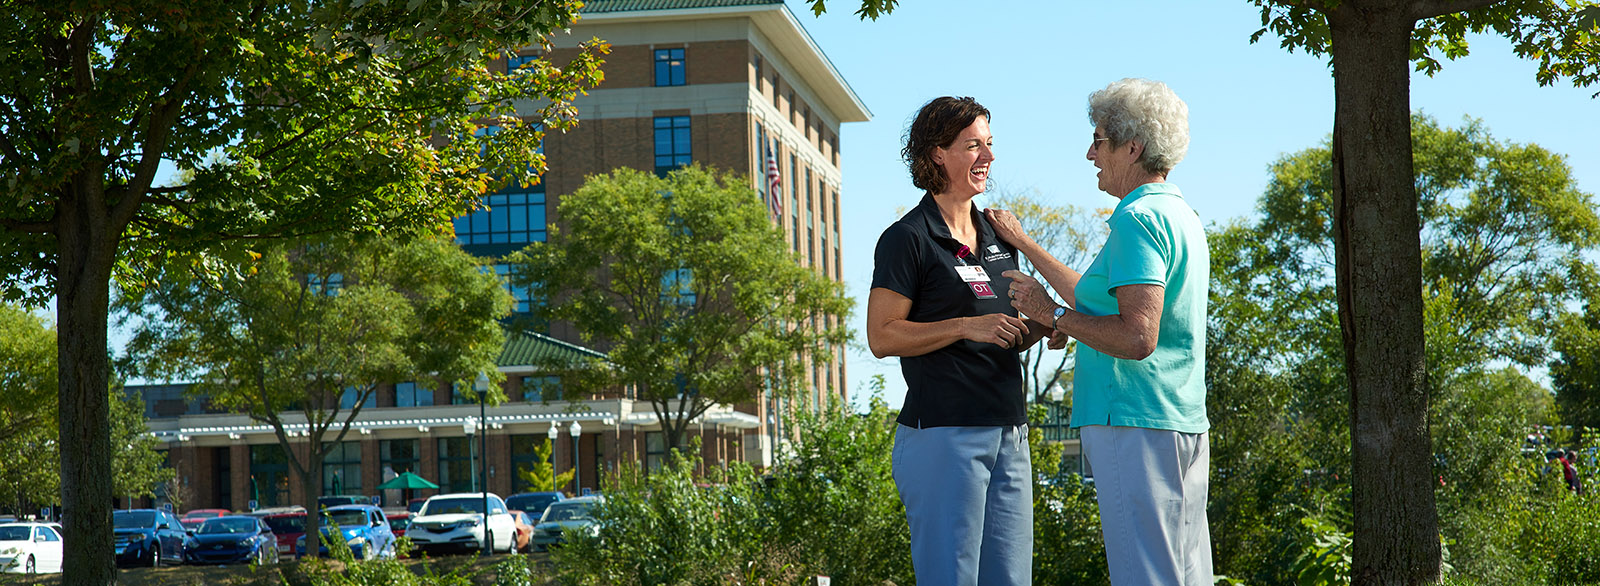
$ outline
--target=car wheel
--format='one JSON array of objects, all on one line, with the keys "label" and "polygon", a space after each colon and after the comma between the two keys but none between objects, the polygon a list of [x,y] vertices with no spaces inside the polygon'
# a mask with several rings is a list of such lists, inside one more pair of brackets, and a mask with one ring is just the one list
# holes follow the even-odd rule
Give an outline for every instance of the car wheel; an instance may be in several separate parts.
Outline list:
[{"label": "car wheel", "polygon": [[37,573],[36,561],[34,557],[31,555],[26,559],[24,573],[29,574],[33,574]]},{"label": "car wheel", "polygon": [[150,563],[150,567],[155,568],[160,566],[161,562],[161,553],[159,543],[152,550]]},{"label": "car wheel", "polygon": [[371,541],[367,541],[363,547],[361,559],[364,561],[370,561],[376,559],[376,551]]}]

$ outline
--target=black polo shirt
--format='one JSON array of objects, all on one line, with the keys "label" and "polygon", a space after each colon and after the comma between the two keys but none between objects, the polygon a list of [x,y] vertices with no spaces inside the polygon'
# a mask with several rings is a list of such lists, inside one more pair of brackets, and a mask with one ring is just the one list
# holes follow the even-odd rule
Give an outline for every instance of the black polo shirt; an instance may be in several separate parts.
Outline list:
[{"label": "black polo shirt", "polygon": [[[978,231],[978,248],[963,260],[968,265],[982,265],[994,297],[983,299],[958,272],[957,250],[963,245],[953,238],[932,196],[925,195],[919,205],[883,232],[877,244],[872,288],[885,288],[907,297],[912,303],[907,319],[913,322],[931,322],[996,313],[1018,316],[1005,294],[1011,281],[1000,273],[1018,268],[1018,250],[997,238],[990,224],[974,205],[971,212]],[[963,339],[927,354],[899,359],[908,389],[898,422],[910,427],[1023,425],[1027,420],[1019,351]]]}]

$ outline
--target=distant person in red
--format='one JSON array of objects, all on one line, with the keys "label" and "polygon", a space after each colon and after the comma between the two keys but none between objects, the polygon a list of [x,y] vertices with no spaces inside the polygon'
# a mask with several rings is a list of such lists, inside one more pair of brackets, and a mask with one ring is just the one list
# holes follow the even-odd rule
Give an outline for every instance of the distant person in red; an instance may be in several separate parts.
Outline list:
[{"label": "distant person in red", "polygon": [[1566,450],[1563,458],[1559,458],[1562,464],[1563,472],[1569,491],[1577,495],[1583,495],[1583,488],[1581,479],[1575,466],[1577,456],[1575,452],[1571,450]]}]

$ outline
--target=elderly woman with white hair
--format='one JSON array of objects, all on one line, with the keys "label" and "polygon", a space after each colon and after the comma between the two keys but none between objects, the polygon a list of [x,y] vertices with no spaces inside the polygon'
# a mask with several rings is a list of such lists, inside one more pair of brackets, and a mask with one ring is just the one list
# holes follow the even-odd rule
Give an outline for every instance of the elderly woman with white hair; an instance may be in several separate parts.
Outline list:
[{"label": "elderly woman with white hair", "polygon": [[1068,304],[1059,306],[1036,280],[1008,271],[1013,305],[1027,317],[1054,325],[1053,347],[1065,345],[1067,335],[1078,340],[1071,426],[1080,430],[1083,450],[1096,484],[1112,584],[1212,585],[1213,579],[1207,514],[1209,454],[1204,357],[1210,253],[1201,221],[1168,176],[1188,147],[1187,107],[1165,83],[1126,78],[1090,95],[1088,116],[1096,128],[1086,156],[1098,169],[1098,188],[1120,200],[1107,221],[1110,231],[1105,246],[1082,274],[1063,265],[1029,237],[1012,214],[1003,210],[987,211],[999,237],[1019,248]]}]

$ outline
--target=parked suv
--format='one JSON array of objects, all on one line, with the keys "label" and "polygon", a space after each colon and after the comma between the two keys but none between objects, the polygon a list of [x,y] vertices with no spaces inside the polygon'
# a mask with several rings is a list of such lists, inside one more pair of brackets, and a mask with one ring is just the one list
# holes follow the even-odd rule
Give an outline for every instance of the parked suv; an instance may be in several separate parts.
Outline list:
[{"label": "parked suv", "polygon": [[113,511],[114,549],[118,566],[141,565],[155,567],[160,565],[181,563],[184,557],[184,541],[187,535],[179,519],[171,512],[153,509],[137,509]]},{"label": "parked suv", "polygon": [[430,552],[447,549],[464,550],[482,550],[485,542],[490,542],[493,551],[510,553],[515,545],[515,522],[501,498],[491,493],[487,495],[489,511],[486,528],[484,510],[485,493],[456,493],[430,497],[413,520],[406,534],[421,551]]}]

